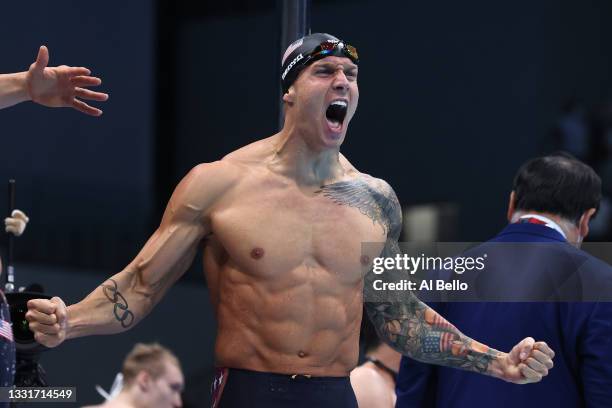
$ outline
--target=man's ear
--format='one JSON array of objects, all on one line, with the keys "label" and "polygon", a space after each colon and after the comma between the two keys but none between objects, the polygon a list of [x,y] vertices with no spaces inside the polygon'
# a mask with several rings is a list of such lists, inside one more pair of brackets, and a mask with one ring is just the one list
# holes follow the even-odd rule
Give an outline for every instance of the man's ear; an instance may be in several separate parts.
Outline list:
[{"label": "man's ear", "polygon": [[283,101],[290,105],[293,104],[293,103],[295,99],[295,93],[293,85],[292,85],[287,92],[283,94],[283,98],[282,96]]},{"label": "man's ear", "polygon": [[585,239],[589,232],[589,225],[590,221],[594,214],[595,214],[596,210],[595,208],[591,208],[586,211],[583,214],[580,219],[578,223],[579,234]]},{"label": "man's ear", "polygon": [[508,222],[512,222],[512,218],[515,212],[516,208],[516,196],[515,191],[512,191],[509,198],[507,213],[507,218]]},{"label": "man's ear", "polygon": [[140,389],[144,392],[150,391],[149,390],[151,386],[151,377],[148,372],[143,370],[138,373],[136,379],[136,383]]}]

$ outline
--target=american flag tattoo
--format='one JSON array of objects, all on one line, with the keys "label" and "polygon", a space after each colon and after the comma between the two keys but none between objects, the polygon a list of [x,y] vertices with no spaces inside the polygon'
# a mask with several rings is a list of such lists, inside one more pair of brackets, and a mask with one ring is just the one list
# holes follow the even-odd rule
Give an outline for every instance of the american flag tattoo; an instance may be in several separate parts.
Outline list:
[{"label": "american flag tattoo", "polygon": [[426,336],[423,342],[422,349],[423,353],[436,353],[449,351],[451,349],[453,340],[455,339],[455,334],[448,332],[443,332],[441,333],[432,333]]},{"label": "american flag tattoo", "polygon": [[435,313],[433,317],[433,321],[430,323],[433,327],[450,331],[455,331],[457,330],[454,325],[453,325],[446,320],[437,313]]}]

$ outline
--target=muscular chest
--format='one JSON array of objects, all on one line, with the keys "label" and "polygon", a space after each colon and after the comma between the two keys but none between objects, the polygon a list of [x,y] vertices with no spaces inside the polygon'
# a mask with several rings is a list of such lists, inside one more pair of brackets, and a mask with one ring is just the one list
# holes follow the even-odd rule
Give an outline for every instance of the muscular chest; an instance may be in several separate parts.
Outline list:
[{"label": "muscular chest", "polygon": [[213,232],[233,263],[242,270],[261,277],[269,277],[301,268],[326,271],[337,275],[339,279],[358,280],[363,272],[364,267],[375,254],[362,253],[362,242],[385,242],[385,229],[365,209],[331,197],[322,192],[303,192],[293,185],[249,185],[228,204],[213,214],[212,221]]}]

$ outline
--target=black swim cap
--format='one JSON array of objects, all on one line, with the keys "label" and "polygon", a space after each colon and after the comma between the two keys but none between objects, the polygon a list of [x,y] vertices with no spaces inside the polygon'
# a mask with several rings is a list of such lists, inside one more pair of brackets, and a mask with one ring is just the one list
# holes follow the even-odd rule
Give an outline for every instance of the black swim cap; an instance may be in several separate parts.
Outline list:
[{"label": "black swim cap", "polygon": [[353,63],[358,64],[358,58],[356,49],[335,37],[329,34],[323,33],[315,33],[306,36],[292,43],[285,52],[282,60],[281,75],[281,80],[283,93],[287,93],[289,88],[297,78],[302,69],[314,62],[325,57],[330,56],[349,57]]}]

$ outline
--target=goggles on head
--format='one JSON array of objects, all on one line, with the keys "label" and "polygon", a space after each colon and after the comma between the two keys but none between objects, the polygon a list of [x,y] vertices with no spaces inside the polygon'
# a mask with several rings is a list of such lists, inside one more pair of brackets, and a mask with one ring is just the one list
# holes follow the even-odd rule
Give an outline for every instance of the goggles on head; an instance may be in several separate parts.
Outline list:
[{"label": "goggles on head", "polygon": [[359,63],[358,55],[357,51],[355,47],[345,43],[340,40],[327,40],[319,44],[304,60],[303,65],[307,65],[311,61],[319,58],[316,57],[324,57],[329,55],[336,54],[340,51],[345,56],[355,63]]}]

